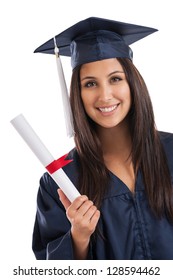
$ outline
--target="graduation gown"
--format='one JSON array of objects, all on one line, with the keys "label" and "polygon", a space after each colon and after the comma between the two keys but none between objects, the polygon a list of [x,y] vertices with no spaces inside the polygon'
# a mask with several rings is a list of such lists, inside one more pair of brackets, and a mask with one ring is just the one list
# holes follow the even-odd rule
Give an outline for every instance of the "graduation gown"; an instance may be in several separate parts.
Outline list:
[{"label": "graduation gown", "polygon": [[[134,260],[153,259],[162,260],[166,259],[173,260],[173,225],[165,217],[158,219],[154,216],[149,206],[141,174],[139,169],[136,181],[135,190],[133,195],[127,186],[116,176],[110,172],[110,178],[108,191],[103,200],[101,208],[101,215],[99,221],[99,226],[104,235],[104,239],[98,236],[95,240],[91,239],[89,249],[89,259],[102,260],[116,259],[119,260]],[[71,225],[66,216],[65,210],[59,199],[57,192],[57,186],[48,173],[44,173],[40,180],[40,185],[37,198],[37,210],[33,234],[33,250],[37,259],[60,260],[74,260],[72,241],[70,230]],[[160,132],[160,136],[165,150],[173,182],[173,134]],[[69,158],[74,160],[63,168],[66,173],[75,185],[77,179],[78,173],[77,152],[74,148],[69,154]]]}]

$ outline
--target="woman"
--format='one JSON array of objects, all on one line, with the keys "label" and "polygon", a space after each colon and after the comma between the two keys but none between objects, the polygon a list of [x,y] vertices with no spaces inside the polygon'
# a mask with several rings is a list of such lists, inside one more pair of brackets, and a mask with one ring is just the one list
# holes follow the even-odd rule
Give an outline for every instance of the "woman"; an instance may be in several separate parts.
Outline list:
[{"label": "woman", "polygon": [[74,67],[71,83],[71,92],[70,97],[74,123],[75,139],[76,147],[69,153],[68,158],[72,158],[73,162],[63,168],[82,195],[77,198],[71,203],[62,192],[56,185],[47,173],[41,178],[38,196],[38,208],[33,237],[33,249],[38,259],[173,259],[173,197],[172,193],[173,167],[172,153],[173,149],[173,135],[169,133],[158,132],[155,126],[153,111],[151,101],[144,80],[128,56],[105,55],[100,61],[96,58]]}]

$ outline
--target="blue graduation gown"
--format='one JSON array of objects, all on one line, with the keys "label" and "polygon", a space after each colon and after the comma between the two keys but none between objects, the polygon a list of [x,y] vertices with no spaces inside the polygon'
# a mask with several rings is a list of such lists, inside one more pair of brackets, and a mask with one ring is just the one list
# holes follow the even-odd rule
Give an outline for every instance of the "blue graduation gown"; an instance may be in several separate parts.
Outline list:
[{"label": "blue graduation gown", "polygon": [[[105,238],[98,237],[90,242],[89,255],[89,259],[104,260],[114,259],[121,260],[134,260],[153,259],[162,260],[166,259],[173,260],[173,225],[165,217],[159,220],[153,214],[149,206],[147,198],[145,193],[145,189],[140,171],[137,176],[134,195],[132,194],[126,185],[116,176],[110,172],[110,179],[108,191],[103,200],[101,208],[101,216],[99,221],[99,225]],[[37,259],[62,260],[74,260],[72,241],[70,230],[70,223],[66,216],[65,210],[58,197],[57,190],[57,185],[49,175],[45,173],[40,180],[40,186],[37,199],[37,211],[33,234],[33,250]],[[160,136],[165,150],[172,178],[173,178],[173,134],[160,132]],[[74,160],[63,168],[66,173],[75,185],[77,179],[78,173],[76,149],[73,149],[68,156]]]}]

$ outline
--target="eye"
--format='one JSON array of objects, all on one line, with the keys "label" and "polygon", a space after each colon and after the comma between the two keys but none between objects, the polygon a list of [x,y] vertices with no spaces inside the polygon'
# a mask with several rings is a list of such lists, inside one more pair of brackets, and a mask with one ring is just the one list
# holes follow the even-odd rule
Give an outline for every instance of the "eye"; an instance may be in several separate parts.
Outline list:
[{"label": "eye", "polygon": [[84,87],[88,88],[95,87],[96,86],[96,82],[94,81],[90,81],[86,83],[85,82]]},{"label": "eye", "polygon": [[113,78],[112,76],[110,80],[111,82],[112,83],[116,83],[122,80],[122,78],[117,76],[113,76]]}]

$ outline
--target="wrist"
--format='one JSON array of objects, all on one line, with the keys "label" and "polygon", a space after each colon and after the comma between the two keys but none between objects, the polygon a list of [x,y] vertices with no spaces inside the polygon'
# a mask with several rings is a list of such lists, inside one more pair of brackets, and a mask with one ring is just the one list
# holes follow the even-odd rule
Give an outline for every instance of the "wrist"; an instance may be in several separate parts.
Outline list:
[{"label": "wrist", "polygon": [[90,237],[85,237],[80,235],[82,234],[77,234],[72,230],[71,229],[71,233],[73,245],[75,259],[80,259],[82,260],[87,259],[88,251],[89,249]]},{"label": "wrist", "polygon": [[73,226],[71,229],[71,235],[74,243],[78,243],[79,245],[84,246],[86,243],[86,247],[89,243],[90,241],[90,236],[83,234],[80,233],[82,232],[77,232],[77,231],[73,229]]}]

